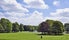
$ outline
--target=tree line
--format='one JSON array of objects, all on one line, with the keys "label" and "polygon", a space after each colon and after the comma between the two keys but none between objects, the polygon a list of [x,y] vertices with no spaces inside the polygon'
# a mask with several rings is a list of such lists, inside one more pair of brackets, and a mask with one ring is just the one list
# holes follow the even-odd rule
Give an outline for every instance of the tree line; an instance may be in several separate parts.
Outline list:
[{"label": "tree line", "polygon": [[66,31],[68,34],[69,28],[69,23],[65,23],[63,26],[63,23],[59,21],[49,20],[45,20],[47,21],[41,22],[38,26],[26,25],[20,24],[17,22],[13,23],[7,19],[3,18],[1,18],[0,21],[0,33],[4,33],[17,32],[27,31],[32,32],[36,30],[38,32],[42,32],[42,34],[64,34],[62,33]]},{"label": "tree line", "polygon": [[6,33],[13,32],[17,32],[21,31],[19,32],[26,31],[32,31],[37,30],[37,26],[28,25],[18,24],[18,22],[12,23],[7,19],[3,18],[1,18],[0,21],[0,33]]}]

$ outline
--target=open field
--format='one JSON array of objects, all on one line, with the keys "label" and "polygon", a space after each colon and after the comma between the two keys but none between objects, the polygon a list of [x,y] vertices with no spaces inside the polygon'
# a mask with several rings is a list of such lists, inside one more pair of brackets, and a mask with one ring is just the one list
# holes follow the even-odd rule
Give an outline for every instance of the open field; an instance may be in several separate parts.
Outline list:
[{"label": "open field", "polygon": [[47,35],[43,35],[43,38],[41,39],[39,34],[38,36],[37,34],[39,33],[29,32],[19,32],[17,33],[0,33],[0,40],[63,40],[69,40],[69,34],[67,34],[59,36]]}]

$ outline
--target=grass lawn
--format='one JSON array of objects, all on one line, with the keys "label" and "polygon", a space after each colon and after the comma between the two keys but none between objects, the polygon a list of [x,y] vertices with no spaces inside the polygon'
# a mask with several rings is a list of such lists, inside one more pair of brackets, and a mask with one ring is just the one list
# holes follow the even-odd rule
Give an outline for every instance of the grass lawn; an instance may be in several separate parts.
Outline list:
[{"label": "grass lawn", "polygon": [[19,32],[17,33],[0,33],[0,40],[65,40],[69,40],[69,35],[67,34],[59,36],[46,35],[43,35],[43,38],[41,39],[39,34],[38,36],[37,33],[31,32]]}]

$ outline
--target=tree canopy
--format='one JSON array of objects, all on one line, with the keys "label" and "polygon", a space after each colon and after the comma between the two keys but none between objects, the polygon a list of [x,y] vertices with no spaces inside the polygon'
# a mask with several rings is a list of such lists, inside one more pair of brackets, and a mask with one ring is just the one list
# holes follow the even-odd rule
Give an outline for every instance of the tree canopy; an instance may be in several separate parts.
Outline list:
[{"label": "tree canopy", "polygon": [[39,24],[39,26],[38,31],[41,32],[47,32],[49,34],[62,34],[64,32],[64,28],[63,23],[62,23],[59,21],[50,20],[46,20],[46,21]]}]

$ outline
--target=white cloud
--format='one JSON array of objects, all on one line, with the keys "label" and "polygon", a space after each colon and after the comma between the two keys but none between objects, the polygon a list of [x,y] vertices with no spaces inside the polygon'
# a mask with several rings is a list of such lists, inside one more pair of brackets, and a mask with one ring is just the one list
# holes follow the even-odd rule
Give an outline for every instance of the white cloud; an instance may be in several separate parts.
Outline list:
[{"label": "white cloud", "polygon": [[28,12],[28,9],[25,8],[19,3],[15,0],[0,0],[0,7],[5,11],[14,12],[12,11],[17,12]]},{"label": "white cloud", "polygon": [[4,14],[0,12],[0,18],[3,18],[1,17],[5,18]]},{"label": "white cloud", "polygon": [[[12,22],[19,22],[20,23],[22,21],[24,21],[20,19],[22,19],[26,16],[28,16],[28,14],[22,13],[10,12],[6,12],[4,13],[0,12],[0,18],[6,18],[10,20]],[[21,20],[21,21],[20,22],[20,20]]]},{"label": "white cloud", "polygon": [[[22,23],[26,25],[37,25],[40,23],[44,20],[43,13],[41,13],[37,11],[34,11],[33,13],[30,14],[25,14],[25,13],[5,12],[5,13],[0,13],[0,18],[6,18],[9,19],[11,22],[18,22],[18,23]],[[26,15],[27,17],[25,17]],[[2,17],[1,16],[2,16]],[[4,16],[4,17],[3,17]]]},{"label": "white cloud", "polygon": [[[50,13],[52,17],[54,17],[54,19],[57,18],[57,20],[59,20],[62,21],[63,23],[69,22],[69,8],[64,8],[64,9],[57,9],[55,12]],[[57,17],[58,17],[58,18]]]},{"label": "white cloud", "polygon": [[5,12],[4,14],[8,16],[15,17],[21,18],[22,17],[26,16],[26,14],[25,13],[21,13],[13,12]]},{"label": "white cloud", "polygon": [[37,11],[35,11],[28,17],[23,19],[23,22],[28,25],[37,25],[43,21],[44,19],[43,14]]},{"label": "white cloud", "polygon": [[69,18],[68,20],[69,17],[55,17],[51,16],[53,17],[45,17],[44,21],[48,19],[57,21],[61,21],[64,25],[64,23],[69,23]]},{"label": "white cloud", "polygon": [[[34,13],[28,14],[30,13],[26,14],[25,12],[29,12],[30,11],[26,8],[25,8],[15,0],[0,0],[0,8],[1,8],[4,9],[2,10],[6,12],[1,12],[0,13],[0,18],[6,18],[10,20],[11,22],[15,22],[22,23],[28,25],[37,25],[43,21],[45,21],[47,19],[59,20],[63,22],[63,23],[68,22],[69,22],[69,18],[68,20],[69,16],[69,8],[59,9],[58,9],[54,12],[52,12],[50,13],[51,17],[45,17],[44,18],[43,13],[36,11],[32,12]],[[27,5],[28,6],[31,8],[43,9],[47,9],[48,7],[48,5],[44,3],[44,0],[24,0],[24,1]],[[56,5],[59,3],[54,3]],[[1,9],[0,9],[0,10],[1,10]]]},{"label": "white cloud", "polygon": [[49,13],[53,16],[60,16],[65,17],[69,17],[69,8],[66,8],[62,9],[57,9],[56,12]]},{"label": "white cloud", "polygon": [[55,1],[54,0],[53,5],[58,6],[60,5],[60,1]]},{"label": "white cloud", "polygon": [[49,19],[54,20],[60,20],[62,18],[60,17],[61,18],[57,17],[45,17],[45,20]]},{"label": "white cloud", "polygon": [[[4,12],[0,12],[0,18],[6,18],[10,20],[11,22],[15,22],[22,23],[28,25],[37,25],[41,22],[43,21],[44,17],[43,18],[43,13],[37,12],[39,11],[34,11],[34,12],[30,14],[28,13],[28,14],[24,12],[29,12],[27,11],[29,10],[23,7],[21,6],[23,5],[19,4],[16,0],[0,0],[0,8],[3,8],[0,10],[6,11]],[[44,5],[45,4],[39,3],[41,6]],[[42,5],[41,5],[41,4],[42,4]]]},{"label": "white cloud", "polygon": [[28,12],[30,11],[26,8],[25,8],[19,3],[15,0],[0,0],[0,9],[1,7],[0,11],[1,10],[5,12],[0,12],[0,18],[6,18],[10,20],[12,22],[17,22],[22,23],[23,19],[22,21],[23,17],[24,17],[28,15],[29,14],[24,13],[27,12]]},{"label": "white cloud", "polygon": [[0,16],[4,16],[3,15],[0,11]]},{"label": "white cloud", "polygon": [[[69,8],[64,8],[64,9],[57,9],[55,12],[50,13],[51,15],[50,17],[45,17],[43,16],[43,13],[40,13],[41,12],[35,11],[33,13],[28,15],[28,17],[23,18],[24,16],[27,16],[27,14],[22,14],[20,13],[20,15],[18,13],[14,14],[14,12],[11,14],[10,15],[12,15],[13,17],[8,17],[8,19],[10,19],[12,22],[15,22],[16,21],[20,23],[22,23],[27,25],[38,25],[40,23],[48,19],[57,20],[67,24],[66,23],[69,22]],[[14,14],[13,16],[12,14]],[[22,17],[21,15],[23,15]],[[19,17],[16,16],[19,16]],[[21,17],[19,18],[19,17]],[[16,20],[14,21],[14,20]],[[13,20],[12,20],[13,19]]]},{"label": "white cloud", "polygon": [[50,7],[46,4],[45,4],[44,0],[24,0],[24,1],[27,5],[26,6],[27,8],[31,8],[42,9],[48,9]]}]

